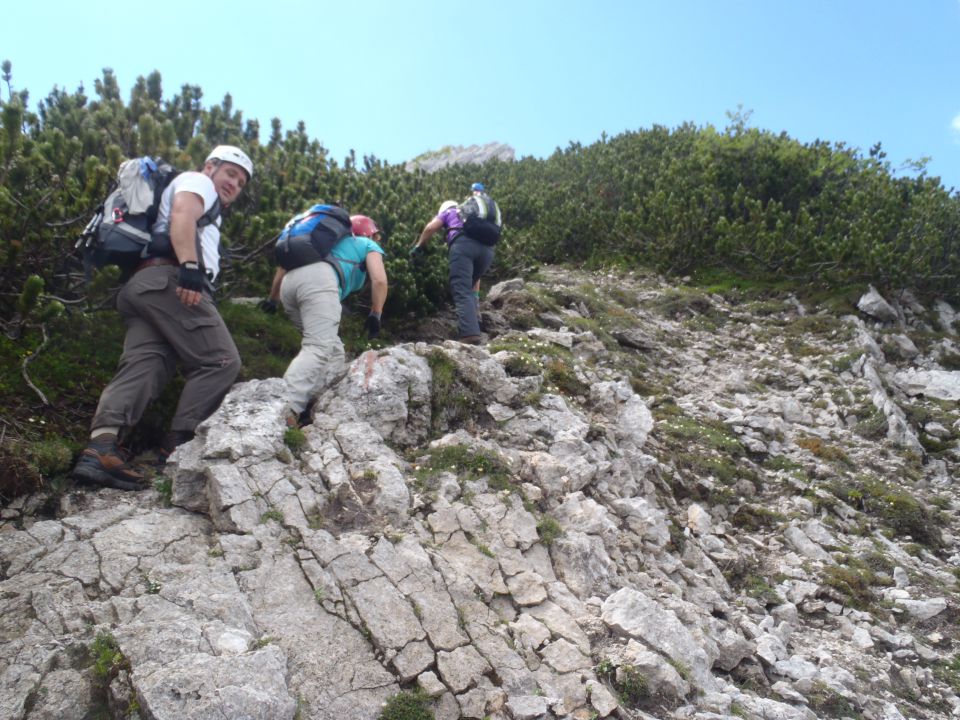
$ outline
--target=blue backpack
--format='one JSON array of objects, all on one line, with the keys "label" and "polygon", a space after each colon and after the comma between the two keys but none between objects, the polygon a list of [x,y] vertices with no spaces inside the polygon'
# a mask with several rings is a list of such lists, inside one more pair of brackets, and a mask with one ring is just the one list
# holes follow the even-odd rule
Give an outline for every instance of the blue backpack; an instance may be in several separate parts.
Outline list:
[{"label": "blue backpack", "polygon": [[275,257],[278,265],[288,271],[310,264],[323,261],[330,262],[340,274],[340,269],[329,255],[335,246],[343,239],[351,234],[351,224],[350,217],[346,210],[335,205],[315,204],[307,210],[293,217],[282,230],[275,247]]}]

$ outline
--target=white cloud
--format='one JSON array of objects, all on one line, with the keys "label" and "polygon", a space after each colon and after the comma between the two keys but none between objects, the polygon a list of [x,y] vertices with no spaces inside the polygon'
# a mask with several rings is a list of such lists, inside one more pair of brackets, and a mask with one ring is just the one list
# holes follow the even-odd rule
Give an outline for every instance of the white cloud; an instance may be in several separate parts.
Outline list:
[{"label": "white cloud", "polygon": [[956,135],[958,136],[958,139],[960,139],[960,114],[957,114],[953,119],[951,123],[951,127]]}]

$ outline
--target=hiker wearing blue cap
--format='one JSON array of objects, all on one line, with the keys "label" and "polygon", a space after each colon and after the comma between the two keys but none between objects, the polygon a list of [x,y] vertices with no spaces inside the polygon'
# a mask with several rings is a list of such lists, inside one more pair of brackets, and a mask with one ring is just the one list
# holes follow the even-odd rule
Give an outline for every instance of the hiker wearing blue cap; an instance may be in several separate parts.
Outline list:
[{"label": "hiker wearing blue cap", "polygon": [[455,201],[449,200],[442,203],[437,214],[424,228],[410,253],[416,259],[422,255],[431,237],[441,230],[445,230],[448,252],[450,286],[458,318],[458,337],[461,342],[477,345],[482,343],[481,331],[479,321],[479,292],[480,280],[492,264],[494,257],[494,246],[501,236],[502,219],[498,206],[486,192],[483,183],[476,182],[471,185],[471,196],[459,205]]}]

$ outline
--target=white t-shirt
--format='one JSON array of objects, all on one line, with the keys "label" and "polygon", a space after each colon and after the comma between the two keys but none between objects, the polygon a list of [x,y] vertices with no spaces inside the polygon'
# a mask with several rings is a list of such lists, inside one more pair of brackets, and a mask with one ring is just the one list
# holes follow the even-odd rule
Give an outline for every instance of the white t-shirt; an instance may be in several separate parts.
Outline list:
[{"label": "white t-shirt", "polygon": [[[168,232],[173,195],[182,192],[191,192],[201,197],[204,204],[204,214],[212,208],[218,197],[214,184],[208,176],[200,172],[189,171],[179,174],[162,193],[159,206],[157,219],[152,232],[161,233]],[[211,273],[214,280],[219,273],[220,216],[214,222],[200,229],[201,246],[204,267]]]}]

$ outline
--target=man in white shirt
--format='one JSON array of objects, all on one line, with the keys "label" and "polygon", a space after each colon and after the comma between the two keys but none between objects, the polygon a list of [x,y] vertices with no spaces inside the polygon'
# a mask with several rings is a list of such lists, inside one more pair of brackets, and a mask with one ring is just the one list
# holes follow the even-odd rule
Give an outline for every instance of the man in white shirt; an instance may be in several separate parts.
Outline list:
[{"label": "man in white shirt", "polygon": [[245,153],[234,146],[218,146],[209,154],[201,171],[178,174],[163,192],[146,257],[117,295],[117,306],[127,330],[117,372],[102,393],[91,426],[90,440],[73,470],[73,478],[93,484],[127,490],[143,489],[143,475],[127,463],[118,447],[118,438],[139,421],[148,404],[159,396],[179,365],[186,379],[170,429],[162,444],[161,455],[164,459],[178,445],[192,438],[197,425],[214,412],[235,380],[241,365],[238,351],[212,299],[213,283],[219,272],[220,210],[235,201],[253,174],[253,164]]}]

